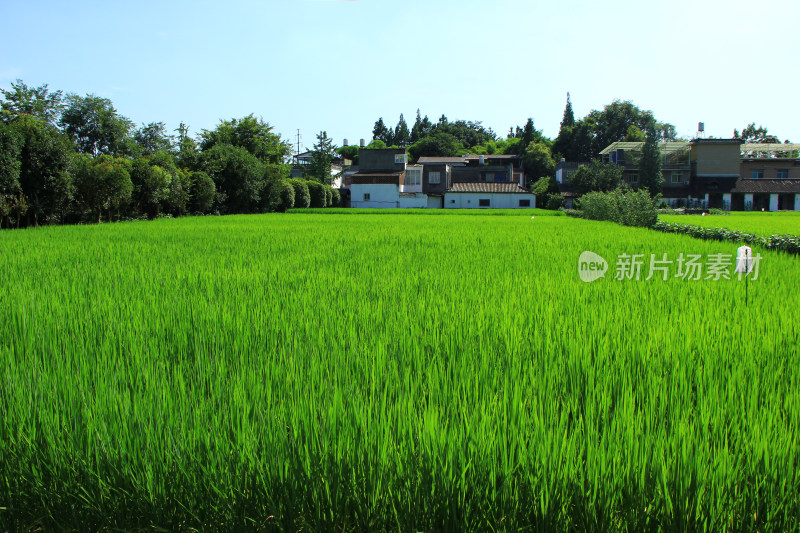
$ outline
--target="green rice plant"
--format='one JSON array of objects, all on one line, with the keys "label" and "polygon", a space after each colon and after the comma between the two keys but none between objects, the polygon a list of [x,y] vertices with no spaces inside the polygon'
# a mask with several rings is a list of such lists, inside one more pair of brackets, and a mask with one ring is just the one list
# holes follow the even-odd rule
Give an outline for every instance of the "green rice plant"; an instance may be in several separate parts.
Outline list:
[{"label": "green rice plant", "polygon": [[[682,278],[615,280],[619,255],[735,254],[735,245],[567,217],[344,214],[292,213],[39,228],[0,234],[0,530],[339,531],[545,530],[646,531],[797,531],[800,527],[800,361],[798,264],[795,258],[766,251],[745,306],[743,281]],[[578,258],[587,249],[609,261],[607,276],[588,284],[578,278]]]},{"label": "green rice plant", "polygon": [[791,235],[800,236],[800,212],[792,211],[788,212],[732,212],[727,216],[705,215],[660,215],[659,220],[663,222],[715,228],[721,228],[766,236],[773,235]]}]

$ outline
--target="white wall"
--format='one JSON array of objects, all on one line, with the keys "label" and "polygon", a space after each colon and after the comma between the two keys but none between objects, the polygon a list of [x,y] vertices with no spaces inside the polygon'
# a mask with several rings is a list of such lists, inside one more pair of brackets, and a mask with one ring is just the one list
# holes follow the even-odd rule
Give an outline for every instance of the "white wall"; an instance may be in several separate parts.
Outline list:
[{"label": "white wall", "polygon": [[[399,201],[399,194],[398,185],[394,184],[351,184],[351,207],[358,208],[393,208],[398,207]],[[369,194],[370,198],[367,202],[364,199],[364,194]]]},{"label": "white wall", "polygon": [[[427,201],[427,208],[441,208],[442,206],[442,202],[443,198],[440,196],[428,196]],[[800,195],[797,196],[800,198]]]},{"label": "white wall", "polygon": [[532,194],[502,193],[457,193],[445,192],[444,208],[479,208],[479,199],[490,199],[490,206],[487,208],[498,209],[519,208],[519,200],[530,200],[530,208],[536,207],[536,196]]},{"label": "white wall", "polygon": [[413,196],[403,195],[399,197],[398,207],[403,208],[427,208],[427,194],[418,193]]}]

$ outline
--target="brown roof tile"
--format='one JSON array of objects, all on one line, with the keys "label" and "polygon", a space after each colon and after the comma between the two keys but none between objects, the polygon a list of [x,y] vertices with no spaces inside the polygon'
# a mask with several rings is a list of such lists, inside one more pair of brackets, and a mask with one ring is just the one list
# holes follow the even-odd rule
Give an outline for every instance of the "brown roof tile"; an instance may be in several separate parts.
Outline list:
[{"label": "brown roof tile", "polygon": [[794,179],[740,179],[732,190],[732,192],[739,193],[771,193],[775,194],[794,193],[800,193],[800,180]]},{"label": "brown roof tile", "polygon": [[470,182],[466,183],[454,183],[446,192],[463,193],[511,193],[530,194],[530,190],[520,187],[517,183],[503,182]]}]

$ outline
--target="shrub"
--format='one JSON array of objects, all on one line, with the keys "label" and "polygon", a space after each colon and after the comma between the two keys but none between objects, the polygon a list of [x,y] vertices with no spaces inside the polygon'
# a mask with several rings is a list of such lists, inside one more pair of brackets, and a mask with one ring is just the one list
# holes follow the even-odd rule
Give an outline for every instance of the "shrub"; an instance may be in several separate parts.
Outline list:
[{"label": "shrub", "polygon": [[273,186],[270,195],[269,210],[275,212],[285,212],[294,206],[295,196],[295,189],[288,181],[283,179],[276,182]]},{"label": "shrub", "polygon": [[339,190],[334,188],[333,190],[332,188],[332,206],[335,207],[341,207],[342,204],[341,197]]},{"label": "shrub", "polygon": [[326,198],[326,202],[325,206],[327,207],[331,207],[332,206],[333,198],[332,187],[328,185],[324,186]]},{"label": "shrub", "polygon": [[554,193],[546,196],[546,203],[545,208],[551,210],[557,210],[564,206],[564,197],[559,193]]},{"label": "shrub", "polygon": [[307,180],[306,182],[309,190],[310,198],[310,207],[315,208],[319,208],[326,207],[327,203],[327,198],[324,185],[315,181]]},{"label": "shrub", "polygon": [[294,207],[301,208],[309,208],[311,201],[309,189],[306,181],[301,179],[291,179],[287,182],[293,186],[295,195],[294,202]]},{"label": "shrub", "polygon": [[588,193],[581,197],[581,209],[585,218],[595,220],[606,220],[613,221],[626,226],[652,227],[657,221],[657,215],[656,202],[645,188],[634,191],[628,188],[619,188],[608,193],[594,192]]}]

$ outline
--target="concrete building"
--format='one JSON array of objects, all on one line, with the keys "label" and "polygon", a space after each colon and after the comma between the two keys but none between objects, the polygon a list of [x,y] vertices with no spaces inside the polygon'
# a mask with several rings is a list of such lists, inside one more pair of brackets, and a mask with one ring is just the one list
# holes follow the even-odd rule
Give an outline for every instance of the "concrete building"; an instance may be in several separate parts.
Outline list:
[{"label": "concrete building", "polygon": [[[798,144],[745,144],[739,139],[695,139],[689,142],[676,142],[660,143],[659,147],[662,155],[663,200],[674,207],[697,207],[731,210],[800,210],[800,158],[797,152],[800,148]],[[644,142],[615,142],[601,151],[602,160],[623,166],[623,179],[634,188],[639,186],[638,166]],[[569,167],[562,163],[561,169],[557,166],[556,180],[568,190],[568,181],[564,181]],[[562,181],[558,180],[560,169]]]},{"label": "concrete building", "polygon": [[447,208],[533,208],[536,204],[536,197],[524,185],[524,175],[521,170],[519,156],[508,155],[492,156],[465,155],[458,157],[421,157],[416,165],[407,165],[407,155],[404,149],[362,149],[359,154],[359,171],[349,176],[350,202],[351,207]]}]

